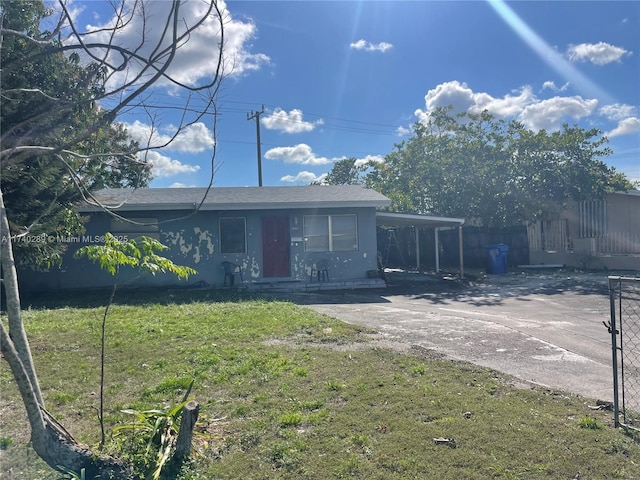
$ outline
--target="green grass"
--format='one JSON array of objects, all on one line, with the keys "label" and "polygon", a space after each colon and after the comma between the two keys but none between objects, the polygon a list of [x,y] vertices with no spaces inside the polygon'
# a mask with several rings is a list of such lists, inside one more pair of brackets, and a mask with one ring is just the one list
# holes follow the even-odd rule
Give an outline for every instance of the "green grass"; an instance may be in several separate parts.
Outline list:
[{"label": "green grass", "polygon": [[[195,377],[193,397],[201,403],[201,425],[195,441],[199,454],[178,479],[324,479],[337,478],[384,479],[570,479],[579,474],[582,479],[640,479],[640,446],[634,437],[612,427],[612,413],[589,410],[593,401],[564,393],[511,387],[503,374],[466,363],[445,360],[427,351],[406,355],[369,345],[370,333],[292,304],[255,299],[192,299],[180,297],[148,304],[149,298],[114,307],[108,322],[106,419],[109,431],[131,419],[120,410],[160,408],[178,401]],[[89,302],[81,307],[31,308],[24,315],[47,406],[78,440],[93,446],[100,440],[95,412],[98,402],[100,308]],[[1,426],[0,478],[53,480],[60,477],[38,460],[28,444],[28,425],[8,368],[3,362],[0,373],[0,422]],[[133,444],[121,436],[119,447]],[[450,443],[433,442],[437,438],[453,439]],[[116,449],[116,442],[111,438],[109,448]]]}]

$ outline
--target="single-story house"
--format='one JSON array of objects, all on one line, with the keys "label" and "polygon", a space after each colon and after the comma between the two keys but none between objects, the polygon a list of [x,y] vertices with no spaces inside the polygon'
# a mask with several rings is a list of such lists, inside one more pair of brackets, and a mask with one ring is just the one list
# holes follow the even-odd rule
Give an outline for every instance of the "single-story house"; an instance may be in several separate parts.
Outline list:
[{"label": "single-story house", "polygon": [[[385,287],[385,282],[378,276],[379,260],[376,227],[414,227],[417,235],[418,230],[433,229],[435,235],[436,265],[438,271],[438,233],[443,229],[458,228],[460,236],[464,219],[392,213],[377,210],[391,205],[390,199],[375,191],[358,185],[263,187],[105,189],[94,193],[97,203],[84,202],[76,207],[86,221],[84,234],[50,240],[65,242],[68,247],[62,266],[46,272],[22,269],[18,272],[21,288],[26,291],[109,287],[113,284],[113,277],[88,260],[72,258],[81,246],[103,244],[106,231],[123,240],[146,236],[153,237],[170,248],[161,254],[177,264],[194,268],[198,273],[185,282],[167,274],[145,275],[123,268],[119,281],[121,285],[219,288],[229,286],[266,290],[307,290]],[[460,275],[463,275],[463,248],[459,246]],[[417,270],[421,269],[418,252]]]},{"label": "single-story house", "polygon": [[317,289],[322,288],[350,288],[384,286],[384,282],[377,276],[376,208],[389,206],[390,200],[378,192],[356,185],[249,187],[180,188],[103,189],[93,195],[109,212],[99,205],[84,203],[77,208],[86,219],[86,233],[74,237],[58,239],[69,244],[62,267],[46,272],[20,271],[21,286],[27,290],[46,290],[64,288],[92,288],[113,285],[113,277],[88,260],[72,258],[75,251],[84,245],[104,243],[104,233],[109,232],[124,240],[147,234],[170,248],[162,254],[178,264],[194,268],[198,273],[185,282],[168,275],[139,276],[124,269],[121,282],[138,286],[157,286],[200,285],[214,288],[232,284],[264,289],[280,287]]},{"label": "single-story house", "polygon": [[640,271],[640,190],[632,190],[625,192],[608,193],[604,199],[575,202],[571,202],[557,220],[539,221],[528,226],[528,232],[531,264],[543,265],[548,264],[561,264],[574,267],[600,269],[633,270]]}]

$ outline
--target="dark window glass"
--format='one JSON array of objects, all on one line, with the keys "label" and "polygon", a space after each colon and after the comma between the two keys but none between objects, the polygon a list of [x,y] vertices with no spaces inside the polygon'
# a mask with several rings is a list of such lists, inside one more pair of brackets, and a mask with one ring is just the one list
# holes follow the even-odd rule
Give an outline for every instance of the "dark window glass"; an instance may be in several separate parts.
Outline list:
[{"label": "dark window glass", "polygon": [[220,218],[220,248],[222,254],[242,253],[246,253],[246,222],[244,217],[236,217],[232,218]]}]

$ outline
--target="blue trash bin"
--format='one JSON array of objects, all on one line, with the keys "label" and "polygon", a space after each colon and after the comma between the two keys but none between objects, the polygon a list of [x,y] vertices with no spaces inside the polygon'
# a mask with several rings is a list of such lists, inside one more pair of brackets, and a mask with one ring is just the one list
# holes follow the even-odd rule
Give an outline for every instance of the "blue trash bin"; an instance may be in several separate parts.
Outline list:
[{"label": "blue trash bin", "polygon": [[507,273],[507,260],[508,246],[504,244],[494,244],[485,246],[487,255],[486,258],[486,272],[490,274],[502,274]]}]

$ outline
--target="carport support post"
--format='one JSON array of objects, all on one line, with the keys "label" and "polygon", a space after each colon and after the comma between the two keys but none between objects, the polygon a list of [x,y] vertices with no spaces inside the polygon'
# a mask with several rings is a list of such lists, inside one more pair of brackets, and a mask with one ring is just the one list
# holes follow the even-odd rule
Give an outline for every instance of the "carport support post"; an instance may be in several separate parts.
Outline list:
[{"label": "carport support post", "polygon": [[419,228],[416,224],[415,228],[416,252],[416,269],[419,274],[420,271],[420,249],[419,232]]},{"label": "carport support post", "polygon": [[435,226],[435,267],[436,273],[440,273],[440,269],[439,248],[439,228]]},{"label": "carport support post", "polygon": [[460,277],[461,281],[464,277],[463,252],[463,229],[461,224],[459,227],[459,257],[460,273]]}]

